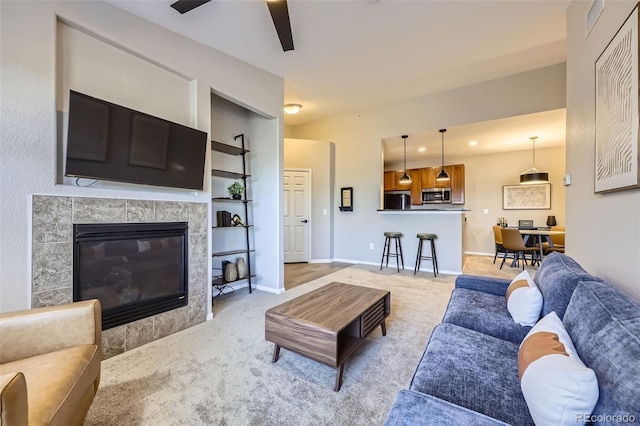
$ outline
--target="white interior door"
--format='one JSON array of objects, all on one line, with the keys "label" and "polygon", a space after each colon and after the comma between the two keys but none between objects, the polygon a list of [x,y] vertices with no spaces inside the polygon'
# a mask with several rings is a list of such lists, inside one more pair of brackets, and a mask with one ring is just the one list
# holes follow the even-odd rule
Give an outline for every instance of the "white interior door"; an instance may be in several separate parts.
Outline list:
[{"label": "white interior door", "polygon": [[311,198],[310,172],[301,170],[284,170],[284,263],[309,262],[310,220]]}]

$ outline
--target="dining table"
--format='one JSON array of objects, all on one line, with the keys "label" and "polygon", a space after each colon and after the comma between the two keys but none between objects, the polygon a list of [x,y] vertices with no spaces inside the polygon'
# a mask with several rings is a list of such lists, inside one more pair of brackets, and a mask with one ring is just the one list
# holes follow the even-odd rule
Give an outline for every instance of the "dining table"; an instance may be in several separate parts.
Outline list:
[{"label": "dining table", "polygon": [[522,235],[525,246],[529,240],[532,236],[538,238],[538,244],[540,252],[540,263],[543,258],[543,237],[548,243],[550,248],[554,246],[553,242],[551,238],[552,235],[564,235],[565,231],[552,230],[530,229],[519,229],[519,231]]}]

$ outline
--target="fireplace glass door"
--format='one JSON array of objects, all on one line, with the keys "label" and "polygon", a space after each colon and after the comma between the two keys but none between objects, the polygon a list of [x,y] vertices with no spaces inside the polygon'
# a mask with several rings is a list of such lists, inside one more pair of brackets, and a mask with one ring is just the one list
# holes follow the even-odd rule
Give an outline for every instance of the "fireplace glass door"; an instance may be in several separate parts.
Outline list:
[{"label": "fireplace glass door", "polygon": [[74,224],[74,301],[93,299],[99,299],[103,309],[103,330],[112,327],[187,305],[188,284],[187,257],[188,250],[187,237],[187,224],[183,222],[164,223],[90,224]]}]

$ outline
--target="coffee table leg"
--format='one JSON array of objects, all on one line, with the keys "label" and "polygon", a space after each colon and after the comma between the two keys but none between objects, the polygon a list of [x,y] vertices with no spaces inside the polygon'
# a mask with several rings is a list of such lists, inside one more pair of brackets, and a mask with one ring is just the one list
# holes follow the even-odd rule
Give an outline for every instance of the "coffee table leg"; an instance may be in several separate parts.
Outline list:
[{"label": "coffee table leg", "polygon": [[274,363],[277,361],[278,361],[280,350],[281,347],[277,344],[275,344],[274,350],[272,358],[272,363]]},{"label": "coffee table leg", "polygon": [[334,388],[334,391],[338,392],[340,390],[342,382],[342,379],[344,368],[345,363],[343,363],[338,366],[336,373],[336,380]]},{"label": "coffee table leg", "polygon": [[381,324],[382,334],[384,336],[386,336],[386,325],[384,319]]}]

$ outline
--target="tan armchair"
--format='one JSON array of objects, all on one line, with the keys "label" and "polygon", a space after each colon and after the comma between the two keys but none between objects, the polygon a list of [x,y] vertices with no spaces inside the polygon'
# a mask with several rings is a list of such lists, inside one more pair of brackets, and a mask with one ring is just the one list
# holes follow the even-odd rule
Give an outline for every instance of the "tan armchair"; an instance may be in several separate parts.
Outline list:
[{"label": "tan armchair", "polygon": [[26,425],[81,425],[98,389],[101,363],[101,305],[97,299],[55,306],[0,314],[0,422],[1,426]]}]

